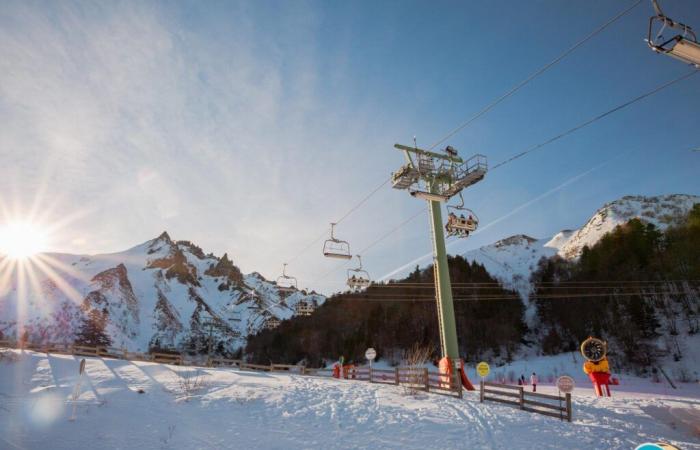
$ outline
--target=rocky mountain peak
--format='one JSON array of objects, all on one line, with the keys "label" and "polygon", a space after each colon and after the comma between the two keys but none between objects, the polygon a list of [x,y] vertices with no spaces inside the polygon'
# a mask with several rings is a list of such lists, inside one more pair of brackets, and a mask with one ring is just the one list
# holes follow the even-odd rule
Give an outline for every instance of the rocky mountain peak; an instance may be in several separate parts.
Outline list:
[{"label": "rocky mountain peak", "polygon": [[537,239],[531,237],[523,234],[517,234],[504,239],[500,240],[493,244],[496,247],[502,247],[514,245],[526,245],[531,244],[537,242]]},{"label": "rocky mountain peak", "polygon": [[233,263],[228,257],[227,253],[223,253],[225,254],[220,258],[216,264],[212,264],[205,272],[205,274],[214,277],[224,277],[234,284],[239,285],[243,282],[243,276],[239,268],[233,264]]}]

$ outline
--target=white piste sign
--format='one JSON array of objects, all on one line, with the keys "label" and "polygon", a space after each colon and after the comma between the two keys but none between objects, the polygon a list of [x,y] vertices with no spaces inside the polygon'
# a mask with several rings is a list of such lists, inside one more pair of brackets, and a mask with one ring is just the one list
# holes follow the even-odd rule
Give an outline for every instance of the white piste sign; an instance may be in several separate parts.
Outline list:
[{"label": "white piste sign", "polygon": [[369,361],[373,361],[376,357],[377,354],[375,349],[373,348],[368,348],[365,353],[365,356]]}]

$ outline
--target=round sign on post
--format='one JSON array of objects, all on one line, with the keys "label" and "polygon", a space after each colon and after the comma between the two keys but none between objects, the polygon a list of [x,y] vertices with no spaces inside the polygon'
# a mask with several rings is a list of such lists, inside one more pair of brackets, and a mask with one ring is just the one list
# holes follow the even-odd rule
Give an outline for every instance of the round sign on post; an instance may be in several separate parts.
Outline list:
[{"label": "round sign on post", "polygon": [[365,353],[365,357],[370,361],[373,361],[376,357],[376,350],[373,348],[368,348]]},{"label": "round sign on post", "polygon": [[481,378],[485,377],[489,374],[490,370],[489,364],[485,362],[481,362],[477,364],[476,369],[477,372]]},{"label": "round sign on post", "polygon": [[575,387],[575,383],[572,377],[564,375],[559,377],[556,382],[556,385],[559,391],[565,393],[572,393]]}]

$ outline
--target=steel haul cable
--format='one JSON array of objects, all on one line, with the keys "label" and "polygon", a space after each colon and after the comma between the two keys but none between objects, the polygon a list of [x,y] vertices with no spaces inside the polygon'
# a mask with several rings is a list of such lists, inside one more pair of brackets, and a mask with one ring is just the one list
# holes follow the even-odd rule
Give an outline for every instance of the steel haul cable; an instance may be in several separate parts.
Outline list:
[{"label": "steel haul cable", "polygon": [[504,160],[494,166],[490,170],[492,171],[499,168],[524,156],[541,148],[576,132],[604,118],[624,109],[629,106],[650,97],[667,88],[691,77],[697,74],[700,70],[694,70],[661,85],[600,114],[548,139]]},{"label": "steel haul cable", "polygon": [[528,77],[516,85],[510,90],[485,107],[465,122],[431,145],[429,149],[433,149],[438,145],[442,143],[462,130],[506,99],[511,96],[523,87],[555,65],[572,53],[579,47],[606,29],[606,28],[631,11],[643,1],[639,0],[603,24],[598,28],[568,49],[552,61],[536,71]]},{"label": "steel haul cable", "polygon": [[[642,2],[642,0],[637,0],[634,4],[619,13],[610,19],[562,53],[553,60],[545,65],[523,80],[507,92],[496,99],[481,110],[475,115],[432,145],[430,150],[465,128],[474,121],[488,112],[500,103],[515,93],[523,87],[561,61],[591,39],[599,34],[612,24],[627,14]],[[383,182],[366,196],[334,223],[339,224],[351,214],[358,209],[386,184],[391,181],[391,177]],[[289,263],[296,260],[305,252],[314,245],[318,243],[328,232],[328,228],[321,235],[306,246],[294,256],[286,261]]]},{"label": "steel haul cable", "polygon": [[665,83],[658,87],[636,97],[613,108],[581,123],[543,142],[535,145],[493,166],[490,170],[492,171],[517,159],[569,135],[590,125],[637,102],[647,98],[661,91],[666,88],[697,74],[699,70],[692,71]]}]

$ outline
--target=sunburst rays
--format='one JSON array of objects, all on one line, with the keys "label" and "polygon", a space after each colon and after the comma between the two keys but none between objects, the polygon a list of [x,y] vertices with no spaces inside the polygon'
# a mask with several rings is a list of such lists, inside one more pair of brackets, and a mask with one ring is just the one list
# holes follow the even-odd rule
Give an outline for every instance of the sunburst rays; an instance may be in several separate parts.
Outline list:
[{"label": "sunburst rays", "polygon": [[[87,210],[76,210],[70,213],[65,213],[60,201],[54,198],[48,203],[48,189],[37,189],[32,202],[26,202],[26,208],[22,210],[19,202],[11,197],[0,198],[0,233],[4,233],[0,250],[0,314],[4,320],[0,325],[0,334],[24,340],[26,329],[41,334],[43,323],[67,301],[77,306],[82,304],[84,296],[80,291],[80,287],[90,284],[91,277],[69,262],[59,254],[43,253],[52,242],[60,241],[61,232],[89,213]],[[23,239],[28,242],[12,242],[13,239]],[[17,227],[25,227],[18,231]],[[46,241],[36,242],[42,239]]]}]

